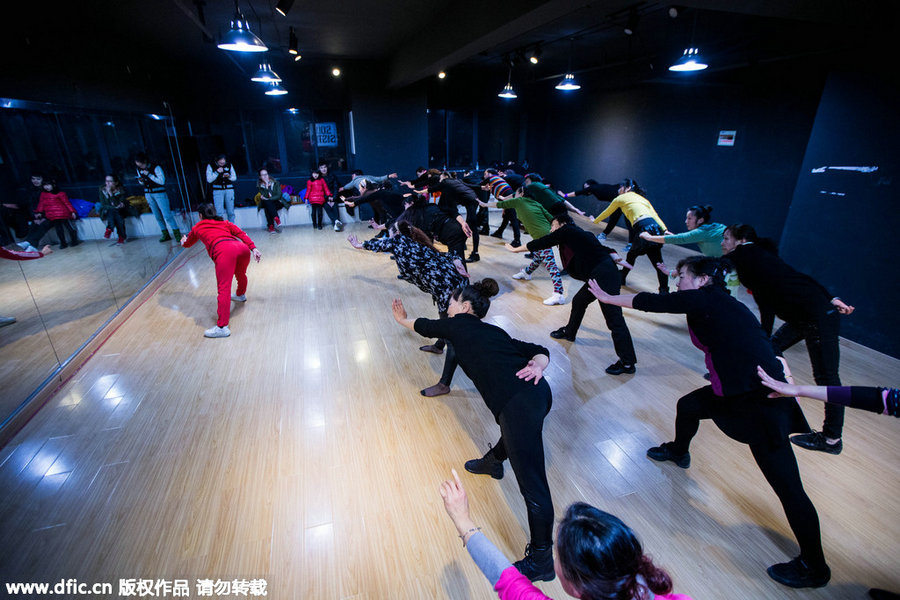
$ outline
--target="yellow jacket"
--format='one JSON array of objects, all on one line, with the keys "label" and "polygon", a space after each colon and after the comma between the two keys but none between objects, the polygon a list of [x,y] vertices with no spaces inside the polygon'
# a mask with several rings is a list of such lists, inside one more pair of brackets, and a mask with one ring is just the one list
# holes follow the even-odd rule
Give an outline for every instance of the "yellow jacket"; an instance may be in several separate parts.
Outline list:
[{"label": "yellow jacket", "polygon": [[616,209],[621,209],[623,213],[631,224],[634,224],[638,217],[645,216],[653,217],[664,231],[666,227],[648,200],[635,192],[625,192],[615,198],[603,212],[597,216],[594,222],[598,223],[611,215]]}]

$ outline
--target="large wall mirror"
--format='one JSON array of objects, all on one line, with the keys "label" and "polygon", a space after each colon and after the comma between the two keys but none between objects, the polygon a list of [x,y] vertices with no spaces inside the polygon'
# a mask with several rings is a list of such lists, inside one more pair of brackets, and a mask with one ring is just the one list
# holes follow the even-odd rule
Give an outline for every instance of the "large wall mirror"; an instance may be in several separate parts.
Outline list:
[{"label": "large wall mirror", "polygon": [[[177,139],[173,120],[167,115],[106,113],[3,99],[0,111],[0,243],[9,250],[24,251],[23,245],[43,233],[35,246],[40,249],[49,243],[52,252],[41,258],[23,261],[0,259],[0,388],[0,424],[8,421],[42,385],[54,385],[54,373],[181,250],[177,238],[160,242],[161,229],[147,205],[134,160],[142,152],[163,169],[166,177],[165,189],[173,217],[185,233],[191,228],[188,193],[176,145]],[[45,183],[52,180],[67,195],[80,217],[62,224],[63,241],[54,226],[42,233],[25,216],[34,208]],[[107,224],[97,213],[100,189],[110,175],[116,176],[124,186],[127,203],[124,244],[115,229],[107,236]],[[80,243],[71,246],[71,224]],[[44,179],[40,182],[31,178],[38,173]]]}]

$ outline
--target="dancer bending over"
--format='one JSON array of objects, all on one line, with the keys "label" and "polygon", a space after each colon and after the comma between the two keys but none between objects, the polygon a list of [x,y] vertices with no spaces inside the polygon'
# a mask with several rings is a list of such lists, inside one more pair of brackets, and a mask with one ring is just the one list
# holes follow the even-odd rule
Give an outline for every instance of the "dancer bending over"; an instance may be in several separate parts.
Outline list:
[{"label": "dancer bending over", "polygon": [[[210,257],[214,261],[217,284],[217,325],[204,331],[204,336],[209,338],[230,337],[229,324],[231,301],[246,302],[247,279],[246,272],[251,256],[259,263],[261,254],[247,234],[231,222],[225,221],[217,213],[215,205],[207,202],[198,206],[200,220],[189,233],[181,238],[181,245],[186,248],[193,246],[198,240],[203,242]],[[237,279],[236,295],[231,295],[231,279]]]},{"label": "dancer bending over", "polygon": [[500,427],[501,437],[495,446],[482,458],[468,461],[465,465],[468,471],[478,474],[489,474],[496,479],[503,478],[503,460],[509,459],[527,508],[530,540],[523,559],[514,563],[518,571],[531,580],[551,581],[554,577],[552,548],[553,506],[545,469],[542,433],[544,419],[551,407],[552,397],[550,388],[542,373],[549,363],[549,351],[542,346],[513,339],[502,328],[482,322],[490,306],[489,298],[498,292],[497,282],[492,279],[486,279],[453,291],[448,309],[449,318],[440,320],[409,319],[400,299],[393,301],[393,316],[397,322],[425,337],[439,337],[447,339],[454,347],[460,365],[473,382]]},{"label": "dancer bending over", "polygon": [[674,441],[647,450],[648,457],[658,461],[671,461],[684,469],[690,466],[689,446],[703,419],[711,419],[728,437],[749,445],[753,458],[780,500],[791,528],[800,546],[800,555],[788,562],[768,567],[768,573],[774,580],[791,587],[822,587],[828,583],[831,574],[823,553],[817,512],[803,488],[797,463],[787,436],[792,432],[807,432],[809,427],[796,400],[788,398],[769,398],[756,373],[757,365],[781,377],[782,369],[770,342],[755,317],[746,306],[728,294],[724,281],[724,269],[717,259],[695,256],[678,262],[678,292],[667,295],[644,294],[611,296],[595,282],[589,282],[591,291],[602,302],[650,312],[686,314],[691,340],[705,354],[711,384],[678,399]]}]

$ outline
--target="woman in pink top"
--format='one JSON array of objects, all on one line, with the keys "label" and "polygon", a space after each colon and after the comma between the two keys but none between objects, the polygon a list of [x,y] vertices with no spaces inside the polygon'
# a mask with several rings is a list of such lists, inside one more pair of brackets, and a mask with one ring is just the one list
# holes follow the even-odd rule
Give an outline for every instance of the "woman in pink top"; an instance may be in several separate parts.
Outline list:
[{"label": "woman in pink top", "polygon": [[[252,255],[258,263],[261,258],[261,253],[243,230],[219,216],[214,205],[210,203],[199,204],[198,210],[200,220],[189,233],[181,238],[181,245],[186,248],[191,247],[199,240],[203,242],[210,257],[214,261],[217,283],[217,296],[218,316],[217,325],[204,332],[205,337],[214,338],[230,336],[229,324],[231,301],[245,302],[247,283],[246,271]],[[237,279],[236,295],[231,295],[231,279]]]},{"label": "woman in pink top", "polygon": [[[632,530],[618,518],[585,503],[577,502],[569,506],[557,530],[555,571],[567,595],[584,600],[690,600],[688,596],[672,593],[672,581],[667,572],[655,566],[650,558],[644,554],[641,544]],[[548,598],[513,566],[470,519],[466,493],[455,470],[453,470],[453,480],[442,482],[440,490],[446,510],[473,559],[491,583],[501,600],[544,600]]]},{"label": "woman in pink top", "polygon": [[[60,190],[55,180],[51,179],[43,182],[43,191],[40,196],[35,212],[42,214],[47,221],[46,225],[43,229],[44,234],[51,226],[55,228],[62,250],[70,245],[74,247],[80,243],[73,222],[78,217],[66,193]],[[70,243],[66,244],[65,231],[69,233]],[[36,246],[39,241],[38,237],[32,244]]]},{"label": "woman in pink top", "polygon": [[314,228],[321,230],[323,227],[322,223],[323,217],[323,208],[326,198],[333,195],[324,179],[321,178],[319,170],[312,170],[310,178],[307,183],[306,194],[306,198],[311,207],[312,215],[312,221]]}]

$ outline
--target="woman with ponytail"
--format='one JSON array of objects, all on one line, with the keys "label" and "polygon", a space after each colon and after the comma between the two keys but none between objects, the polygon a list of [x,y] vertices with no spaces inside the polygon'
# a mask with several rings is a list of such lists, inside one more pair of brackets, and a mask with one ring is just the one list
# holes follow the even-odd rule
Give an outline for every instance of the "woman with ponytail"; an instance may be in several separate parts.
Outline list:
[{"label": "woman with ponytail", "polygon": [[690,467],[689,446],[703,419],[712,419],[722,432],[736,441],[748,444],[755,461],[780,500],[790,526],[800,546],[800,555],[788,562],[768,567],[769,576],[780,583],[796,588],[825,586],[831,577],[823,552],[817,512],[803,488],[797,463],[788,437],[791,432],[808,433],[809,427],[795,398],[771,398],[757,376],[757,365],[780,381],[784,381],[783,369],[767,336],[750,310],[743,304],[729,295],[724,283],[724,265],[716,258],[693,256],[678,262],[678,292],[664,296],[646,293],[613,296],[605,292],[593,281],[589,282],[593,294],[602,302],[649,312],[685,313],[692,342],[705,353],[711,383],[678,399],[675,427],[675,440],[647,450],[648,457],[657,461],[670,461],[685,469]]},{"label": "woman with ponytail", "polygon": [[[584,600],[691,600],[688,596],[672,593],[672,581],[668,573],[654,564],[651,558],[643,553],[642,545],[632,530],[618,518],[585,503],[577,502],[569,506],[557,530],[555,571],[565,592],[570,596]],[[445,508],[470,555],[491,583],[501,600],[543,600],[548,598],[520,574],[517,570],[481,531],[470,517],[467,496],[457,473],[453,470],[453,479],[442,482],[440,490]]]},{"label": "woman with ponytail", "polygon": [[448,308],[449,318],[440,320],[410,319],[401,301],[395,298],[392,308],[394,318],[401,325],[425,337],[446,339],[459,364],[475,385],[500,428],[500,440],[483,458],[467,461],[465,466],[468,471],[477,474],[487,474],[497,480],[503,477],[503,463],[508,457],[526,505],[530,532],[530,543],[526,546],[525,557],[515,564],[519,572],[530,580],[553,580],[554,576],[552,547],[553,505],[546,474],[542,433],[544,420],[551,407],[552,393],[542,374],[549,363],[549,352],[545,347],[511,338],[503,329],[482,321],[490,306],[490,298],[499,292],[497,281],[488,278],[454,290]]},{"label": "woman with ponytail", "polygon": [[712,222],[711,218],[712,206],[694,205],[687,210],[685,221],[687,232],[679,234],[673,234],[667,231],[662,235],[653,235],[646,231],[641,233],[640,237],[649,242],[664,244],[697,244],[702,254],[706,256],[717,257],[722,255],[721,243],[725,229],[723,224]]},{"label": "woman with ponytail", "polygon": [[[722,243],[722,249],[728,260],[735,268],[739,280],[751,291],[758,306],[764,332],[771,334],[776,315],[785,322],[770,338],[776,352],[780,354],[801,340],[805,341],[816,384],[823,386],[841,386],[839,371],[839,335],[841,315],[850,315],[855,310],[811,277],[792,268],[777,255],[777,247],[769,240],[758,237],[753,227],[736,223],[726,228]],[[801,447],[834,455],[841,454],[844,407],[836,404],[826,404],[822,431],[794,436],[792,442]]]}]

